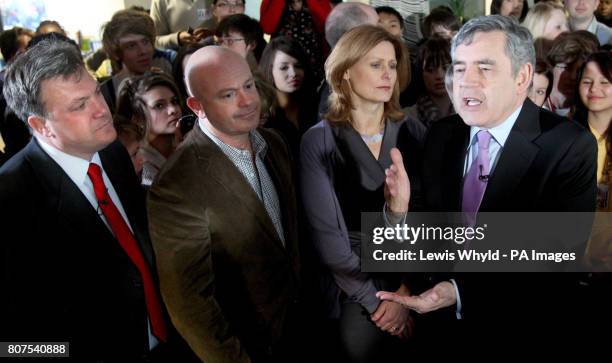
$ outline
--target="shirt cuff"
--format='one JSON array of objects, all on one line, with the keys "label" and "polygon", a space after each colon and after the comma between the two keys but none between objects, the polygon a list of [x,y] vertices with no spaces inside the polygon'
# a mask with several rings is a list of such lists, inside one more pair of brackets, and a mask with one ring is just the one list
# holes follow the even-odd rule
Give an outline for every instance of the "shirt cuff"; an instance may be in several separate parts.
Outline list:
[{"label": "shirt cuff", "polygon": [[386,201],[383,207],[383,218],[386,226],[388,227],[393,226],[399,224],[405,224],[406,222],[407,212],[399,213],[394,213],[390,211],[387,214],[387,204]]},{"label": "shirt cuff", "polygon": [[463,319],[462,318],[461,312],[462,308],[461,300],[458,287],[456,282],[454,279],[450,279],[450,280],[454,287],[456,298],[456,318],[459,320]]}]

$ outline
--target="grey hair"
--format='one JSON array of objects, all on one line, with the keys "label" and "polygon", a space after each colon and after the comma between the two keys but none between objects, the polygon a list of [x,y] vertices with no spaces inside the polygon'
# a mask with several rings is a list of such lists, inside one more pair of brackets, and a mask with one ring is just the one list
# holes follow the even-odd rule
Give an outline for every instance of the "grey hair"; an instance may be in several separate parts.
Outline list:
[{"label": "grey hair", "polygon": [[85,69],[81,55],[74,45],[65,41],[49,39],[41,41],[16,58],[8,68],[6,73],[3,93],[8,105],[22,121],[26,121],[30,115],[42,117],[47,116],[41,92],[41,85],[43,81],[59,77],[66,78],[74,75],[80,77],[80,71]]},{"label": "grey hair", "polygon": [[332,11],[327,18],[325,24],[325,37],[331,48],[333,49],[343,34],[356,27],[368,23],[368,15],[364,9],[365,4],[355,2],[339,3]]},{"label": "grey hair", "polygon": [[[451,49],[451,55],[454,62],[455,58],[455,53],[458,46],[471,44],[475,35],[482,32],[486,33],[496,31],[500,31],[504,33],[506,37],[505,52],[511,62],[513,77],[516,77],[521,67],[528,63],[532,65],[532,69],[535,69],[535,64],[536,58],[534,44],[532,36],[528,29],[520,25],[512,18],[499,15],[492,15],[488,16],[482,16],[472,19],[462,26],[453,39]],[[533,70],[531,75],[533,79]]]}]

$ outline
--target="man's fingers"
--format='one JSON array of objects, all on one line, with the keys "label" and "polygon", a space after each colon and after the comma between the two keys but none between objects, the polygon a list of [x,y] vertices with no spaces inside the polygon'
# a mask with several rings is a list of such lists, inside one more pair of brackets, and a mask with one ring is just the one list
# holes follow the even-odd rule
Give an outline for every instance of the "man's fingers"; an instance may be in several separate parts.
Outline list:
[{"label": "man's fingers", "polygon": [[402,296],[395,293],[387,292],[378,292],[377,297],[382,300],[393,301],[411,309],[415,309],[420,307],[420,300],[418,297],[408,296]]}]

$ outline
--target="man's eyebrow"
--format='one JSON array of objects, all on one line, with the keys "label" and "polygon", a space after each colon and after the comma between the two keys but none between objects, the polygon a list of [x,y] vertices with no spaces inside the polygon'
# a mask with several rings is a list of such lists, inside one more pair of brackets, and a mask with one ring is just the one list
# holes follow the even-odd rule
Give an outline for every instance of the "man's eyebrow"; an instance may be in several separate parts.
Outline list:
[{"label": "man's eyebrow", "polygon": [[[477,61],[472,62],[472,64],[485,65],[495,65],[498,63],[494,60],[489,58],[484,58],[486,59],[475,60]],[[452,64],[453,66],[458,65],[464,65],[467,63],[464,61],[459,61],[461,60],[457,61],[453,61]]]}]

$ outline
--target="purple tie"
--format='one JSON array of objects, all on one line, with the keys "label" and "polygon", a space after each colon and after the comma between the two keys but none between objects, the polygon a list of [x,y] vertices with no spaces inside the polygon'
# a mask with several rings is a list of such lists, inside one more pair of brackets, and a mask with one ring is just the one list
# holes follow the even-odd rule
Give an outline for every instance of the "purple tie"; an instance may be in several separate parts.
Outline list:
[{"label": "purple tie", "polygon": [[491,134],[487,131],[482,130],[477,133],[478,145],[478,152],[476,160],[473,161],[469,170],[464,179],[462,203],[462,212],[477,212],[481,203],[488,180],[490,167],[489,152],[488,150],[491,138]]}]

